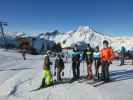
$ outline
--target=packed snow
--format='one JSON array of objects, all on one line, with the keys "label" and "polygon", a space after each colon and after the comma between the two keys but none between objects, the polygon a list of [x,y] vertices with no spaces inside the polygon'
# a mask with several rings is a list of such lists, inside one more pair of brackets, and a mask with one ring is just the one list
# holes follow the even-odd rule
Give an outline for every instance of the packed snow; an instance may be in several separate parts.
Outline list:
[{"label": "packed snow", "polygon": [[[70,83],[67,82],[63,84],[60,84],[56,85],[36,91],[33,92],[31,91],[39,87],[41,83],[42,75],[43,55],[39,55],[35,56],[31,55],[27,55],[27,59],[25,62],[22,58],[20,53],[16,53],[15,51],[11,50],[6,51],[2,49],[0,49],[0,96],[0,100],[132,100],[133,98],[133,85],[132,87],[133,81],[133,65],[130,65],[131,61],[126,61],[127,65],[121,66],[119,66],[119,61],[114,61],[110,68],[111,79],[116,81],[114,81],[106,84],[103,84],[97,87],[92,87],[94,86],[87,83],[91,82],[84,79]],[[69,61],[69,62],[65,64],[65,68],[64,73],[65,71],[65,75],[63,78],[72,78],[71,61]],[[86,64],[82,62],[80,66],[81,72],[81,76],[85,76],[87,74],[86,69]]]}]

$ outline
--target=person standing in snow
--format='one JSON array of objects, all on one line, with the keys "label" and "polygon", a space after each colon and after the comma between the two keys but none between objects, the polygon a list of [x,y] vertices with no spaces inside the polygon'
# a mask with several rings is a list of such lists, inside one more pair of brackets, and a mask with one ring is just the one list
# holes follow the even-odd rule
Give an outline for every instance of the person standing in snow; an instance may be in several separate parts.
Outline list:
[{"label": "person standing in snow", "polygon": [[99,80],[100,76],[99,73],[99,69],[101,64],[100,53],[99,47],[98,45],[95,49],[95,50],[93,54],[94,63],[95,67],[95,79],[98,80]]},{"label": "person standing in snow", "polygon": [[131,64],[133,65],[133,47],[132,50],[128,51],[129,57],[131,58],[132,62]]},{"label": "person standing in snow", "polygon": [[102,70],[102,80],[105,82],[109,82],[110,80],[109,71],[109,67],[112,62],[113,56],[113,51],[111,47],[109,47],[109,42],[106,40],[104,40],[103,43],[103,49],[101,51],[101,55],[100,53],[101,58]]},{"label": "person standing in snow", "polygon": [[133,50],[132,48],[131,53],[132,64],[133,66]]},{"label": "person standing in snow", "polygon": [[92,66],[93,62],[93,51],[95,51],[91,48],[90,44],[88,44],[87,49],[84,51],[83,56],[83,57],[86,61],[87,66],[88,78],[90,80],[94,79],[93,78]]},{"label": "person standing in snow", "polygon": [[26,59],[26,51],[28,47],[28,43],[24,41],[25,42],[22,42],[20,46],[21,46],[22,52],[22,56],[25,61]]},{"label": "person standing in snow", "polygon": [[120,61],[121,61],[120,66],[124,65],[125,55],[125,51],[126,53],[125,48],[123,45],[121,48],[120,56],[121,54]]},{"label": "person standing in snow", "polygon": [[72,66],[73,76],[72,81],[76,80],[80,78],[80,55],[78,45],[76,44],[73,49],[72,58]]},{"label": "person standing in snow", "polygon": [[57,80],[60,81],[62,80],[61,76],[61,72],[63,76],[64,73],[62,72],[64,68],[64,63],[62,58],[60,54],[58,54],[55,61],[55,68],[57,71]]},{"label": "person standing in snow", "polygon": [[50,52],[51,51],[47,51],[46,56],[45,54],[44,59],[43,72],[43,77],[41,87],[44,88],[44,87],[49,86],[53,84],[53,80],[52,75],[50,68],[50,64],[51,65],[53,64],[51,63],[49,58]]},{"label": "person standing in snow", "polygon": [[23,49],[22,52],[22,56],[25,61],[26,59],[26,49]]}]

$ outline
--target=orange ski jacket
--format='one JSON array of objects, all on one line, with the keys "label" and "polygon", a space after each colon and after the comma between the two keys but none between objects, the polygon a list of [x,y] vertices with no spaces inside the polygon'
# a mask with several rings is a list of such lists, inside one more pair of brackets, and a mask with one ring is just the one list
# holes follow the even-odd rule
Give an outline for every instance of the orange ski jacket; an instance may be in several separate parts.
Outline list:
[{"label": "orange ski jacket", "polygon": [[103,48],[101,51],[101,55],[100,56],[102,61],[108,61],[109,62],[113,60],[113,51],[111,47],[107,48]]}]

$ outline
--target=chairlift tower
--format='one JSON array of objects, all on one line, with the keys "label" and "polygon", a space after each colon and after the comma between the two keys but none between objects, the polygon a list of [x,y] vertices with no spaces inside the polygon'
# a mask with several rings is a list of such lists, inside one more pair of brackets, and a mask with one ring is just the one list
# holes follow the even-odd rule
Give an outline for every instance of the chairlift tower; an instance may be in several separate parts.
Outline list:
[{"label": "chairlift tower", "polygon": [[0,22],[0,28],[2,36],[4,43],[5,48],[7,49],[7,46],[6,37],[4,33],[4,27],[2,26],[7,26],[8,25],[7,22]]}]

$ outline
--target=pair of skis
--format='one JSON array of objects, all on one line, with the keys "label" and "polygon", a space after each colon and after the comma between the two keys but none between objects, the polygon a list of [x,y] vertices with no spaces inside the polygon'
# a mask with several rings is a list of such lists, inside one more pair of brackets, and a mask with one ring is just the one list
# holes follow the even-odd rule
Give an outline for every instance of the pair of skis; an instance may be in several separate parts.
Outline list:
[{"label": "pair of skis", "polygon": [[60,84],[64,84],[65,82],[65,80],[60,81],[54,80],[53,84],[49,85],[50,86],[41,87],[41,86],[37,88],[30,91],[31,92],[40,91],[38,90],[44,89],[49,87],[53,87],[54,89],[54,86]]},{"label": "pair of skis", "polygon": [[116,82],[113,80],[106,81],[108,82],[97,80],[99,81],[96,81],[88,82],[88,84],[93,86],[94,87],[98,87],[105,84],[112,82]]}]

